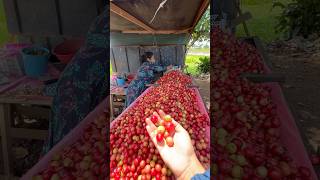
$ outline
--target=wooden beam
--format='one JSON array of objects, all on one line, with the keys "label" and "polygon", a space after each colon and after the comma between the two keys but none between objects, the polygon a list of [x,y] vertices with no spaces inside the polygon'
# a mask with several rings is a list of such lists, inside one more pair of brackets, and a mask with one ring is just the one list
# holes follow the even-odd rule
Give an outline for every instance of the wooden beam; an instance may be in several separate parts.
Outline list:
[{"label": "wooden beam", "polygon": [[6,104],[0,104],[0,127],[2,151],[3,162],[2,163],[4,167],[4,174],[9,177],[12,175],[13,175],[13,171],[12,164],[13,163],[12,158],[12,140],[10,136],[10,129],[11,123],[10,125],[11,116],[10,109],[10,105]]},{"label": "wooden beam", "polygon": [[140,27],[141,27],[147,31],[151,32],[152,34],[155,30],[154,29],[147,25],[143,22],[130,14],[116,5],[112,2],[110,2],[110,11],[114,13],[131,22],[135,24]]},{"label": "wooden beam", "polygon": [[179,34],[188,33],[191,28],[186,28],[188,29],[180,30],[157,30],[153,32],[146,31],[142,30],[123,30],[122,33],[140,34]]},{"label": "wooden beam", "polygon": [[45,140],[47,139],[48,131],[49,130],[37,130],[33,129],[19,128],[10,128],[10,136],[14,138],[25,139],[30,139]]},{"label": "wooden beam", "polygon": [[208,8],[209,4],[209,0],[204,0],[201,5],[198,11],[197,12],[197,13],[193,21],[192,27],[191,30],[193,31],[199,21],[206,10]]},{"label": "wooden beam", "polygon": [[274,74],[276,73],[268,74],[253,74],[245,73],[241,75],[241,77],[245,78],[251,81],[251,82],[258,83],[273,82],[284,83],[285,81],[285,76],[282,74]]}]

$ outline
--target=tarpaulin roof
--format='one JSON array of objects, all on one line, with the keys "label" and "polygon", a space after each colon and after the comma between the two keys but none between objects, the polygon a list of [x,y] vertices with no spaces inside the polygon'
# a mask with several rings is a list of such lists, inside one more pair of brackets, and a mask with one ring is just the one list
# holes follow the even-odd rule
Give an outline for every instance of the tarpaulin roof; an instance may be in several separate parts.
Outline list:
[{"label": "tarpaulin roof", "polygon": [[[172,32],[179,30],[186,30],[182,33],[185,33],[191,30],[196,24],[199,20],[202,15],[207,8],[209,4],[209,0],[133,0],[112,0],[110,3],[110,27],[111,31],[119,31],[123,32],[130,31],[146,31],[151,33],[160,34],[173,34]],[[151,23],[149,22],[154,19]]]}]

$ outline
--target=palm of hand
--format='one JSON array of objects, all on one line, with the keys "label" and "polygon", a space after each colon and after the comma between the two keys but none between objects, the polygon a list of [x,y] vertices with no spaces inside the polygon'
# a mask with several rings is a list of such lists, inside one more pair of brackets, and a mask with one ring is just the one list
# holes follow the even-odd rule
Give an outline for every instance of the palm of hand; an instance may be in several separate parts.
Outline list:
[{"label": "palm of hand", "polygon": [[[172,120],[175,126],[175,132],[173,137],[174,145],[175,146],[170,147],[164,143],[166,142],[164,141],[161,143],[157,142],[156,137],[156,131],[157,127],[152,123],[150,119],[146,119],[147,126],[147,130],[151,138],[159,152],[163,160],[169,167],[173,172],[175,175],[179,176],[187,167],[190,163],[191,160],[196,156],[192,145],[191,139],[189,135],[185,129],[179,124],[173,120]],[[159,119],[163,119],[163,118],[165,114],[161,111],[159,111],[160,117],[157,113],[154,115],[157,115]]]},{"label": "palm of hand", "polygon": [[189,135],[185,131],[175,133],[174,138],[173,136],[174,146],[170,147],[166,145],[161,146],[157,146],[158,149],[160,154],[164,161],[174,173],[179,175],[186,169],[188,164],[190,164],[190,158],[194,156],[194,152]]}]

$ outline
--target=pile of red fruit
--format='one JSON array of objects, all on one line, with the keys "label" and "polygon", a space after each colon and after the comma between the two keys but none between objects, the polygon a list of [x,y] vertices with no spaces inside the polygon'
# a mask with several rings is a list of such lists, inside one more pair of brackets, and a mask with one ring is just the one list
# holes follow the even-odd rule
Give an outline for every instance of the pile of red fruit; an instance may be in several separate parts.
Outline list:
[{"label": "pile of red fruit", "polygon": [[89,180],[87,179],[94,180],[106,179],[107,177],[106,169],[108,168],[106,161],[107,161],[107,139],[106,135],[107,129],[107,123],[108,123],[106,114],[102,114],[85,128],[84,132],[81,137],[73,144],[62,149],[61,152],[53,156],[51,161],[45,169],[37,175],[33,177],[33,180]]},{"label": "pile of red fruit", "polygon": [[212,62],[211,83],[211,107],[212,105],[211,113],[214,123],[212,128],[214,141],[211,145],[212,152],[212,167],[214,175],[222,179],[262,180],[263,179],[278,180],[282,179],[289,180],[311,180],[311,173],[309,169],[294,162],[280,140],[280,121],[276,111],[276,106],[271,98],[270,89],[265,85],[253,83],[241,78],[240,74],[245,72],[258,73],[264,73],[263,66],[257,52],[250,46],[235,40],[235,38],[217,29],[212,30],[212,37],[213,46],[211,49]]},{"label": "pile of red fruit", "polygon": [[[178,71],[172,71],[165,75],[157,81],[158,87],[153,87],[143,96],[136,100],[135,104],[116,119],[110,131],[110,167],[111,179],[118,179],[122,178],[133,179],[175,179],[169,168],[165,165],[147,132],[145,119],[152,116],[154,112],[161,109],[184,127],[190,134],[197,156],[202,164],[207,168],[209,168],[210,159],[209,140],[206,129],[210,125],[207,116],[200,111],[198,103],[197,95],[194,89],[187,88],[187,85],[191,83],[191,78]],[[165,133],[164,129],[171,131],[175,128],[169,124],[164,128],[160,128],[159,131]],[[162,137],[158,137],[160,141]],[[154,122],[157,120],[154,117]]]}]

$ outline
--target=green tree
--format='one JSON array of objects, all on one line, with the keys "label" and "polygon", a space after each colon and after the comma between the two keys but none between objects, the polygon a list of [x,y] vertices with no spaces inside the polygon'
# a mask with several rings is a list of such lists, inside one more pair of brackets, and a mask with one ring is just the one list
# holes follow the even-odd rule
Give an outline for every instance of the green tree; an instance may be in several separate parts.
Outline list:
[{"label": "green tree", "polygon": [[210,40],[210,7],[208,7],[208,8],[205,12],[196,26],[194,30],[191,35],[191,38],[188,45],[188,49],[193,46],[195,42],[202,42]]}]

